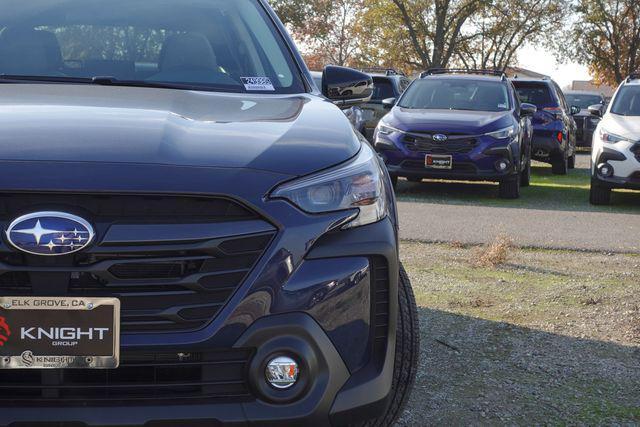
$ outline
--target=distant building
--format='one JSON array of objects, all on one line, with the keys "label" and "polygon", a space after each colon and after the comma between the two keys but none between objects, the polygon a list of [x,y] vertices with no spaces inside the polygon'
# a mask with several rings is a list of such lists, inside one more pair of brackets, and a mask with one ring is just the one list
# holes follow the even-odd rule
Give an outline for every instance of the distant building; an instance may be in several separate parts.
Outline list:
[{"label": "distant building", "polygon": [[570,90],[576,91],[580,91],[595,92],[603,94],[607,99],[611,99],[614,94],[616,89],[607,85],[597,85],[592,81],[579,81],[577,80],[572,83]]},{"label": "distant building", "polygon": [[530,70],[518,67],[507,67],[505,71],[508,77],[515,78],[515,77],[522,78],[527,78],[540,79],[548,76],[543,74]]}]

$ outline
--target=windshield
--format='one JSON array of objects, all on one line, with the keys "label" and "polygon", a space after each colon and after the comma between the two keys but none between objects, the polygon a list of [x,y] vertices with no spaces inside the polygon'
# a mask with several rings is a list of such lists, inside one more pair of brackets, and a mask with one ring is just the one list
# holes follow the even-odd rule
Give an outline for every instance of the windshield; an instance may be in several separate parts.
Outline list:
[{"label": "windshield", "polygon": [[465,79],[432,79],[426,78],[416,82],[407,89],[399,104],[400,107],[412,109],[438,109],[484,111],[497,112],[510,110],[510,103],[506,83]]},{"label": "windshield", "polygon": [[0,0],[3,12],[0,18],[0,72],[5,79],[11,76],[28,76],[51,77],[57,81],[89,79],[96,77],[109,77],[113,81],[175,83],[204,89],[239,92],[274,93],[297,93],[305,91],[301,77],[283,40],[262,6],[255,0],[163,0],[159,1],[137,0],[23,0]]},{"label": "windshield", "polygon": [[524,103],[529,103],[538,107],[538,109],[559,107],[559,103],[553,96],[549,87],[543,83],[522,83],[514,81],[514,85],[518,94],[520,101]]},{"label": "windshield", "polygon": [[603,104],[604,102],[603,98],[599,95],[577,94],[567,94],[566,97],[567,103],[572,106],[577,106],[584,110],[591,106],[598,104]]},{"label": "windshield", "polygon": [[626,116],[640,116],[640,85],[634,85],[632,86],[624,86],[620,89],[613,102],[611,109],[611,113]]}]

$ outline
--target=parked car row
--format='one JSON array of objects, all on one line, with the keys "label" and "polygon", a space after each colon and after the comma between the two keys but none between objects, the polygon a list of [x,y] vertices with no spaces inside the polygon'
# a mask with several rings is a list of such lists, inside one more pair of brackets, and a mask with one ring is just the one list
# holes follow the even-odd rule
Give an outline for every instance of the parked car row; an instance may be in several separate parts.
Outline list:
[{"label": "parked car row", "polygon": [[[636,172],[640,158],[640,125],[637,120],[636,110],[640,110],[640,74],[634,74],[623,84],[608,109],[603,94],[588,92],[563,92],[551,78],[536,79],[508,78],[501,72],[492,70],[436,69],[426,71],[413,81],[393,69],[364,69],[374,84],[372,97],[357,106],[346,106],[344,111],[354,127],[369,139],[385,163],[395,186],[400,176],[414,183],[427,179],[443,179],[473,181],[493,181],[499,183],[499,196],[508,199],[519,198],[521,187],[530,185],[532,159],[551,164],[553,174],[565,175],[575,167],[577,146],[590,147],[593,142],[591,200],[593,204],[609,203],[611,190],[615,188],[640,188],[640,171]],[[316,83],[322,88],[322,73],[313,73]]]}]

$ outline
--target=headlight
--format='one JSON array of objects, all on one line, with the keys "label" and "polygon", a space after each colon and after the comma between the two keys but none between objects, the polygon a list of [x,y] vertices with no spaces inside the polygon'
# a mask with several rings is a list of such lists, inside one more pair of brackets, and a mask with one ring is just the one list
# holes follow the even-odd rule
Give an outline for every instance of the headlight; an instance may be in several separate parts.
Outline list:
[{"label": "headlight", "polygon": [[609,132],[605,129],[601,128],[599,132],[600,137],[603,142],[614,144],[624,141],[628,141],[628,138],[624,138],[624,137],[613,134]]},{"label": "headlight", "polygon": [[384,174],[374,152],[367,144],[363,144],[362,148],[355,159],[344,165],[282,185],[271,194],[271,198],[280,198],[288,200],[305,212],[315,214],[353,209],[358,216],[342,228],[351,228],[376,222],[384,218],[387,214],[387,199],[383,180]]},{"label": "headlight", "polygon": [[394,133],[405,133],[405,132],[393,127],[380,123],[378,127],[378,133],[381,135],[390,135]]},{"label": "headlight", "polygon": [[513,137],[516,133],[516,128],[513,124],[512,126],[496,131],[484,134],[487,136],[493,137],[495,139],[509,139]]}]

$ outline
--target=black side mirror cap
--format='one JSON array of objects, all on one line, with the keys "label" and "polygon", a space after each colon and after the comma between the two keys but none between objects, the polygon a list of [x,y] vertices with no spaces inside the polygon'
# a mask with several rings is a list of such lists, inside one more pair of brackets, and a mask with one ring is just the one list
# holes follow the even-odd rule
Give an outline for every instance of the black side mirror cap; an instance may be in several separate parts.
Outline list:
[{"label": "black side mirror cap", "polygon": [[575,115],[579,114],[582,110],[580,107],[576,106],[571,106],[571,115]]},{"label": "black side mirror cap", "polygon": [[322,89],[323,95],[340,107],[348,107],[368,102],[370,101],[373,94],[373,79],[368,75],[359,71],[349,68],[329,65],[324,68],[322,80]]},{"label": "black side mirror cap", "polygon": [[381,101],[384,108],[389,110],[393,108],[396,104],[397,100],[396,98],[388,98]]},{"label": "black side mirror cap", "polygon": [[605,106],[602,104],[596,104],[588,107],[588,110],[591,115],[597,117],[602,118],[604,114],[604,110]]},{"label": "black side mirror cap", "polygon": [[527,103],[522,103],[520,107],[520,111],[522,116],[526,116],[530,117],[534,116],[538,109],[535,105]]}]

